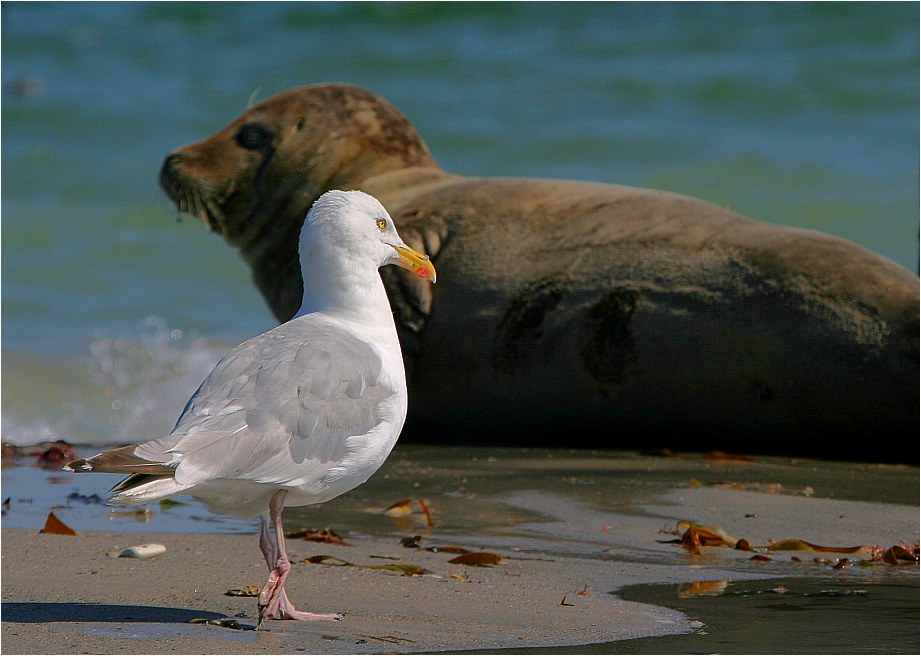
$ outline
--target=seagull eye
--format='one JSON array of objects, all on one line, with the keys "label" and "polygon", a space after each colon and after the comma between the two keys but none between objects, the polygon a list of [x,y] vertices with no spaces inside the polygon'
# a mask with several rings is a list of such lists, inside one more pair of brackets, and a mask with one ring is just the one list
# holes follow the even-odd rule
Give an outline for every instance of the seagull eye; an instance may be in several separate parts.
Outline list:
[{"label": "seagull eye", "polygon": [[242,126],[236,135],[236,139],[241,147],[251,150],[257,150],[263,147],[269,143],[272,137],[271,131],[257,123],[251,123]]},{"label": "seagull eye", "polygon": [[387,222],[384,218],[379,218],[375,220],[375,222],[379,230],[382,232],[386,231],[387,227]]}]

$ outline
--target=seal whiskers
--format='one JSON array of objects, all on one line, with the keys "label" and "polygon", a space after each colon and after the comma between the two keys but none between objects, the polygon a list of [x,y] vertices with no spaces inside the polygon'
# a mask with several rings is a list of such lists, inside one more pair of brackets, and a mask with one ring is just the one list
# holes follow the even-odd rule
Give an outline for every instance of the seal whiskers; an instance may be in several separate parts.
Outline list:
[{"label": "seal whiskers", "polygon": [[191,193],[191,199],[194,210],[194,214],[198,216],[209,230],[213,230],[213,227],[207,212],[205,204],[197,194]]},{"label": "seal whiskers", "polygon": [[218,206],[217,202],[206,196],[196,190],[185,187],[178,183],[172,183],[171,188],[171,195],[175,200],[178,210],[201,220],[205,227],[219,235],[223,235],[222,215]]}]

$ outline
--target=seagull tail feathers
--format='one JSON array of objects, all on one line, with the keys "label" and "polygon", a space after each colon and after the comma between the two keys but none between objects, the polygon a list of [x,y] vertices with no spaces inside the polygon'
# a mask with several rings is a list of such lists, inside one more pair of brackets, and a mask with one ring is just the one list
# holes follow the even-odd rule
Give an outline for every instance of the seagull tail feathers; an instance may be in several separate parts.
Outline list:
[{"label": "seagull tail feathers", "polygon": [[123,506],[128,505],[139,505],[154,501],[161,500],[182,493],[195,485],[179,483],[171,476],[135,473],[120,482],[109,491],[117,493],[105,503],[109,505]]}]

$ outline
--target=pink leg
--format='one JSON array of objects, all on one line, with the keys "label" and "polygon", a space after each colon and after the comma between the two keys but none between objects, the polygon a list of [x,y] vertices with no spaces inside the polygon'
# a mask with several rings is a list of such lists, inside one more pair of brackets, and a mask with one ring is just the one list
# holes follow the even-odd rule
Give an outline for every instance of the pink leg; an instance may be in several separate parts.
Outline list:
[{"label": "pink leg", "polygon": [[270,501],[268,513],[263,515],[260,538],[260,546],[270,571],[267,581],[259,596],[259,628],[268,619],[290,619],[304,621],[341,620],[343,615],[335,613],[320,614],[298,611],[290,602],[284,589],[285,581],[291,569],[291,565],[286,552],[284,532],[281,518],[286,491],[280,490],[273,495]]},{"label": "pink leg", "polygon": [[274,541],[274,532],[271,527],[271,520],[268,511],[261,516],[260,548],[266,561],[267,565],[270,570],[274,568],[278,558],[278,551]]}]

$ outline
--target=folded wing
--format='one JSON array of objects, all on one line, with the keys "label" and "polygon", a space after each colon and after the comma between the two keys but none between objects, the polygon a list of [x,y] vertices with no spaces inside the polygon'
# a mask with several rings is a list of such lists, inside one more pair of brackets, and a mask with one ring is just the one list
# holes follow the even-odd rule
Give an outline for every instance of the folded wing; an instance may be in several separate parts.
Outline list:
[{"label": "folded wing", "polygon": [[173,468],[176,481],[186,487],[216,479],[240,479],[260,483],[303,485],[317,481],[344,457],[349,436],[364,435],[384,419],[381,406],[398,391],[382,375],[382,358],[376,346],[318,317],[302,317],[242,344],[226,355],[188,403],[171,435],[136,447],[136,457]]}]

